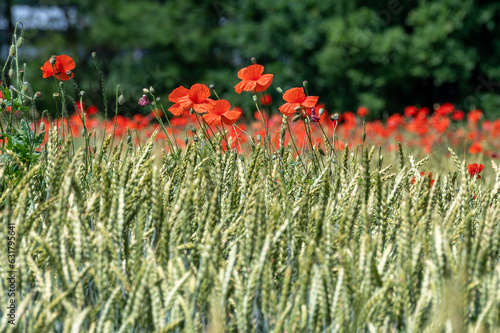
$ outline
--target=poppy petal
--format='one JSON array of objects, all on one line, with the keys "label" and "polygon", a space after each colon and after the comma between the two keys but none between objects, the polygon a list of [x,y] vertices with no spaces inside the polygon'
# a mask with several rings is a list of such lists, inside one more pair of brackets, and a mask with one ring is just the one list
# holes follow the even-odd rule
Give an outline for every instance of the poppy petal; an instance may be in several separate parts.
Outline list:
[{"label": "poppy petal", "polygon": [[233,110],[229,110],[222,115],[222,119],[223,123],[227,125],[231,125],[235,123],[241,116],[242,115],[241,111]]},{"label": "poppy petal", "polygon": [[192,108],[197,112],[199,113],[208,112],[213,108],[214,104],[215,101],[214,101],[210,99],[206,99],[206,100],[200,103],[193,104]]},{"label": "poppy petal", "polygon": [[299,104],[301,103],[286,103],[279,107],[279,111],[283,114],[289,117],[293,115],[295,112],[295,108],[301,105]]},{"label": "poppy petal", "polygon": [[230,103],[226,100],[222,99],[221,100],[217,100],[213,105],[213,106],[209,112],[216,115],[220,116],[229,111],[230,107]]},{"label": "poppy petal", "polygon": [[64,69],[64,73],[65,72],[69,70],[73,70],[75,68],[75,64],[74,60],[70,57],[66,55],[61,55],[56,57],[56,64],[58,64],[60,63]]},{"label": "poppy petal", "polygon": [[305,100],[300,104],[303,106],[308,107],[306,108],[311,108],[315,106],[317,104],[319,97],[315,96],[309,96],[305,98]]},{"label": "poppy petal", "polygon": [[266,90],[270,85],[272,82],[273,78],[273,74],[263,74],[257,81],[256,93],[257,92],[262,92]]},{"label": "poppy petal", "polygon": [[187,95],[189,90],[183,86],[180,86],[176,88],[170,93],[168,98],[170,102],[177,103],[178,101],[178,99]]},{"label": "poppy petal", "polygon": [[185,95],[187,96],[182,97],[177,100],[177,104],[178,102],[183,108],[188,109],[193,108],[193,106],[194,104],[189,95]]},{"label": "poppy petal", "polygon": [[189,95],[192,101],[195,103],[201,102],[210,97],[210,90],[206,85],[197,83],[192,86],[189,91]]},{"label": "poppy petal", "polygon": [[182,107],[179,103],[176,103],[168,109],[173,115],[178,116],[182,115],[185,109],[186,108]]},{"label": "poppy petal", "polygon": [[246,68],[245,69],[241,74],[242,78],[240,79],[245,80],[251,80],[256,81],[261,77],[263,72],[264,72],[264,66],[258,64],[254,64]]},{"label": "poppy petal", "polygon": [[239,94],[241,94],[242,91],[252,91],[256,89],[257,83],[256,81],[251,81],[243,80],[235,86],[235,91]]},{"label": "poppy petal", "polygon": [[306,98],[303,88],[299,87],[295,88],[292,88],[288,90],[284,93],[283,98],[286,101],[290,103],[302,103]]},{"label": "poppy petal", "polygon": [[221,125],[222,117],[214,114],[212,113],[208,113],[203,115],[203,118],[208,125],[211,126],[219,126]]}]

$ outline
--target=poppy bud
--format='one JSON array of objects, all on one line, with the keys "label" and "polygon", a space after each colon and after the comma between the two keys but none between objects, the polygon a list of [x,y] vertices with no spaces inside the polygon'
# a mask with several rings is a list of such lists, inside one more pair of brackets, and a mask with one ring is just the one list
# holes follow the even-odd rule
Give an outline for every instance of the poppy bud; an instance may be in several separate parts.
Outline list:
[{"label": "poppy bud", "polygon": [[306,90],[308,86],[308,81],[306,80],[304,80],[303,82],[303,86]]},{"label": "poppy bud", "polygon": [[50,64],[53,65],[56,63],[56,57],[57,57],[56,55],[52,55],[50,59]]},{"label": "poppy bud", "polygon": [[144,94],[148,94],[150,92],[147,88],[143,88],[143,92]]},{"label": "poppy bud", "polygon": [[261,140],[261,135],[260,134],[256,136],[258,137],[256,137],[258,142],[262,141]]},{"label": "poppy bud", "polygon": [[256,58],[255,57],[251,57],[251,60],[252,64],[257,64]]},{"label": "poppy bud", "polygon": [[278,93],[283,94],[283,91],[281,87],[277,87],[276,89]]},{"label": "poppy bud", "polygon": [[334,114],[330,117],[331,121],[335,121],[339,119],[339,115],[340,114],[336,113]]},{"label": "poppy bud", "polygon": [[8,75],[11,79],[14,78],[14,70],[13,69],[9,69],[8,74]]},{"label": "poppy bud", "polygon": [[253,95],[253,101],[256,103],[258,99],[257,96],[258,95]]},{"label": "poppy bud", "polygon": [[43,122],[41,122],[40,127],[40,131],[43,132],[45,131],[45,123]]},{"label": "poppy bud", "polygon": [[96,58],[97,55],[96,52],[92,52],[91,54],[93,58]]},{"label": "poppy bud", "polygon": [[189,110],[190,115],[193,115],[195,111],[194,110],[193,108],[190,108],[190,112]]},{"label": "poppy bud", "polygon": [[315,111],[315,107],[312,107],[311,110],[311,120],[315,122],[319,122],[320,118],[316,113]]},{"label": "poppy bud", "polygon": [[10,48],[9,54],[12,58],[13,57],[16,55],[16,49],[15,45],[11,45]]},{"label": "poppy bud", "polygon": [[157,98],[156,96],[156,102],[160,102],[161,100],[162,99],[158,96]]},{"label": "poppy bud", "polygon": [[79,94],[82,98],[85,94],[85,91],[81,90],[79,93]]},{"label": "poppy bud", "polygon": [[294,122],[298,121],[301,117],[300,113],[299,115],[295,115],[292,119],[292,122]]},{"label": "poppy bud", "polygon": [[38,91],[34,94],[34,98],[41,98],[42,97],[42,93],[39,91]]},{"label": "poppy bud", "polygon": [[123,105],[125,102],[124,96],[122,95],[123,94],[119,95],[118,99],[118,103],[119,105]]},{"label": "poppy bud", "polygon": [[54,94],[53,92],[53,98],[57,100],[59,97],[59,93],[55,92]]},{"label": "poppy bud", "polygon": [[66,71],[66,73],[70,78],[72,74],[72,72],[73,71],[70,70]]},{"label": "poppy bud", "polygon": [[362,139],[362,143],[364,143],[366,138],[365,127],[365,122],[363,122],[363,126]]},{"label": "poppy bud", "polygon": [[190,129],[193,134],[196,134],[196,128],[193,126],[192,125]]},{"label": "poppy bud", "polygon": [[27,84],[23,84],[22,86],[22,90],[25,94],[28,90],[28,85]]},{"label": "poppy bud", "polygon": [[152,94],[156,93],[155,92],[154,88],[151,86],[150,85],[149,92]]},{"label": "poppy bud", "polygon": [[301,111],[302,107],[300,106],[298,106],[294,108],[294,111]]},{"label": "poppy bud", "polygon": [[127,138],[126,143],[127,141],[127,145],[131,143],[131,135],[128,135]]},{"label": "poppy bud", "polygon": [[215,89],[215,86],[212,82],[209,86],[210,89],[213,90]]},{"label": "poppy bud", "polygon": [[17,43],[16,44],[18,48],[22,47],[24,39],[23,41],[23,37],[19,37],[17,40]]},{"label": "poppy bud", "polygon": [[318,147],[318,151],[322,156],[326,156],[325,152],[324,151],[321,147]]},{"label": "poppy bud", "polygon": [[320,108],[318,114],[320,117],[322,116],[325,110],[322,108]]},{"label": "poppy bud", "polygon": [[187,145],[189,141],[188,137],[185,137],[184,140],[185,145]]}]

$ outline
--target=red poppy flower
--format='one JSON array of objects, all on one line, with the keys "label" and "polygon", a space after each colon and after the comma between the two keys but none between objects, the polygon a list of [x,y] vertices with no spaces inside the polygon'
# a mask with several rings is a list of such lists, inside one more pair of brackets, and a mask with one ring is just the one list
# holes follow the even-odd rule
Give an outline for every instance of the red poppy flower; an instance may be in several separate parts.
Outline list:
[{"label": "red poppy flower", "polygon": [[242,81],[235,86],[235,91],[239,94],[243,91],[248,91],[263,92],[269,87],[272,82],[273,76],[272,74],[263,74],[264,70],[264,66],[255,64],[240,70],[237,75]]},{"label": "red poppy flower", "polygon": [[[66,55],[61,55],[56,57],[55,63],[53,66],[50,62],[50,58],[41,68],[43,72],[43,78],[47,78],[53,76],[58,79],[65,81],[70,79],[66,72],[75,69],[75,64],[74,60],[70,57]],[[71,78],[74,77],[74,73],[71,73]],[[54,67],[56,72],[55,74],[53,71]]]},{"label": "red poppy flower", "polygon": [[477,175],[477,179],[481,179],[480,172],[484,169],[484,165],[482,164],[475,163],[473,164],[468,164],[467,166],[469,175],[470,175],[472,179],[475,175]]},{"label": "red poppy flower", "polygon": [[305,107],[307,112],[309,112],[309,109],[315,106],[319,98],[320,97],[314,96],[306,96],[302,87],[298,87],[296,88],[292,88],[288,90],[284,93],[283,98],[287,103],[286,103],[279,107],[279,111],[283,114],[287,116],[291,116],[295,113],[295,108],[300,107]]},{"label": "red poppy flower", "polygon": [[358,118],[359,117],[364,117],[369,114],[369,112],[368,108],[364,107],[365,106],[360,106],[357,111]]},{"label": "red poppy flower", "polygon": [[264,96],[261,96],[260,100],[260,104],[264,105],[268,105],[272,103],[272,97],[270,95],[266,94],[262,95]]},{"label": "red poppy flower", "polygon": [[441,105],[435,110],[435,113],[439,115],[440,116],[446,116],[454,111],[455,109],[454,105],[450,103],[445,103]]},{"label": "red poppy flower", "polygon": [[[188,90],[186,95],[178,98],[177,101],[183,108],[188,109],[193,108],[196,112],[201,113],[209,111],[211,109],[215,102],[214,100],[207,98],[211,95],[210,90],[205,84],[195,84]],[[181,93],[181,90],[176,93]]]},{"label": "red poppy flower", "polygon": [[169,95],[168,99],[175,104],[168,109],[173,115],[178,116],[182,115],[185,110],[186,112],[186,108],[182,107],[178,101],[179,101],[179,99],[188,95],[189,90],[183,86],[179,86],[179,87],[173,90]]},{"label": "red poppy flower", "polygon": [[404,109],[404,113],[406,117],[412,117],[416,115],[418,110],[416,106],[408,106]]},{"label": "red poppy flower", "polygon": [[468,150],[470,154],[477,154],[482,152],[483,150],[482,145],[478,142],[474,142],[469,148],[469,150]]},{"label": "red poppy flower", "polygon": [[[430,185],[431,187],[434,183],[435,181],[436,180],[432,179],[432,172],[429,172],[428,174],[430,178]],[[427,173],[425,172],[420,172],[420,176],[422,177],[426,176]],[[412,184],[415,184],[416,180],[415,181],[415,177],[413,177],[412,182]]]},{"label": "red poppy flower", "polygon": [[87,108],[87,114],[89,115],[93,115],[98,113],[98,108],[94,105],[92,105]]},{"label": "red poppy flower", "polygon": [[482,116],[482,111],[478,109],[474,109],[469,112],[467,116],[470,123],[477,123],[480,119]]},{"label": "red poppy flower", "polygon": [[242,114],[239,110],[230,110],[230,103],[226,100],[221,99],[216,101],[211,109],[207,113],[203,115],[203,117],[206,123],[211,126],[220,126],[222,122],[223,124],[230,125],[234,124],[237,120]]},{"label": "red poppy flower", "polygon": [[465,116],[464,112],[460,110],[455,110],[457,111],[453,112],[452,117],[453,120],[458,121],[463,120]]}]

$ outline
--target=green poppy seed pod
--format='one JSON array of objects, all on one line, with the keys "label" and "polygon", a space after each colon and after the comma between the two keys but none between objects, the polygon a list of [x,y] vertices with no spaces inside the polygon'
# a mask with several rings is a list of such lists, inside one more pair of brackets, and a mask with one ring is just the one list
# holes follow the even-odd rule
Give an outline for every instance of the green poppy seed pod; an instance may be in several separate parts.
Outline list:
[{"label": "green poppy seed pod", "polygon": [[92,145],[92,151],[96,152],[97,150],[97,149],[96,145]]},{"label": "green poppy seed pod", "polygon": [[45,123],[43,122],[41,122],[40,127],[40,131],[43,132],[45,131]]},{"label": "green poppy seed pod", "polygon": [[118,99],[118,103],[119,105],[123,105],[125,103],[125,99],[123,95],[119,95]]},{"label": "green poppy seed pod", "polygon": [[281,87],[277,87],[276,89],[278,93],[283,94],[284,93]]},{"label": "green poppy seed pod", "polygon": [[261,135],[260,134],[256,136],[258,137],[256,137],[258,142],[262,141],[261,140]]},{"label": "green poppy seed pod", "polygon": [[97,55],[96,52],[92,52],[91,54],[94,59],[98,56]]},{"label": "green poppy seed pod", "polygon": [[318,151],[322,156],[326,156],[325,152],[324,151],[321,147],[318,147]]},{"label": "green poppy seed pod", "polygon": [[191,107],[189,111],[190,115],[193,115],[195,111],[194,111],[193,107],[192,109]]},{"label": "green poppy seed pod", "polygon": [[321,116],[323,115],[321,114],[323,114],[325,110],[322,108],[320,108],[319,112],[318,110],[318,115]]},{"label": "green poppy seed pod", "polygon": [[212,82],[209,86],[210,89],[213,90],[215,89],[215,86]]},{"label": "green poppy seed pod", "polygon": [[152,94],[156,93],[155,92],[154,88],[151,86],[150,85],[149,92]]},{"label": "green poppy seed pod", "polygon": [[63,81],[59,81],[59,86],[62,87],[63,87],[64,83]]},{"label": "green poppy seed pod", "polygon": [[55,100],[59,99],[59,95],[60,97],[59,93],[55,92],[54,94],[53,92],[53,97]]},{"label": "green poppy seed pod", "polygon": [[308,81],[306,80],[304,80],[303,82],[303,86],[306,90],[308,86]]},{"label": "green poppy seed pod", "polygon": [[19,37],[17,40],[16,44],[18,48],[22,47],[24,41],[23,37]]},{"label": "green poppy seed pod", "polygon": [[185,137],[184,140],[185,145],[188,145],[189,141],[188,137]]},{"label": "green poppy seed pod", "polygon": [[56,61],[57,56],[56,55],[52,55],[49,62],[50,62],[51,65],[53,65],[57,62]]},{"label": "green poppy seed pod", "polygon": [[190,129],[193,134],[196,134],[196,128],[193,126],[191,126]]},{"label": "green poppy seed pod", "polygon": [[297,115],[296,115],[292,118],[292,122],[294,122],[298,121],[301,117],[301,115],[299,114]]},{"label": "green poppy seed pod", "polygon": [[255,57],[251,57],[251,60],[252,64],[257,64],[256,58]]},{"label": "green poppy seed pod", "polygon": [[361,139],[362,137],[362,143],[364,143],[366,138],[366,134],[363,130],[362,134]]},{"label": "green poppy seed pod", "polygon": [[161,100],[161,98],[160,97],[156,97],[156,102],[160,102]]},{"label": "green poppy seed pod", "polygon": [[9,56],[14,57],[16,54],[16,49],[15,45],[11,45],[10,47]]},{"label": "green poppy seed pod", "polygon": [[339,119],[339,115],[340,114],[336,113],[334,114],[329,118],[333,121],[335,121]]},{"label": "green poppy seed pod", "polygon": [[14,70],[13,69],[9,69],[8,74],[8,75],[11,79],[14,78]]},{"label": "green poppy seed pod", "polygon": [[132,139],[130,135],[128,135],[127,138],[126,142],[128,146],[130,144]]},{"label": "green poppy seed pod", "polygon": [[299,111],[303,108],[300,106],[298,106],[294,108],[294,111]]},{"label": "green poppy seed pod", "polygon": [[81,132],[81,136],[84,137],[85,135],[85,129],[82,129]]},{"label": "green poppy seed pod", "polygon": [[85,93],[85,91],[81,90],[79,93],[80,96],[83,97],[84,97]]},{"label": "green poppy seed pod", "polygon": [[66,73],[70,78],[72,74],[72,72],[73,71],[70,70],[66,71]]},{"label": "green poppy seed pod", "polygon": [[28,86],[27,84],[23,84],[22,86],[22,90],[25,94],[27,92],[29,87]]},{"label": "green poppy seed pod", "polygon": [[253,95],[253,101],[256,103],[258,99],[257,95]]},{"label": "green poppy seed pod", "polygon": [[143,88],[143,92],[144,94],[148,94],[150,92],[147,88]]}]

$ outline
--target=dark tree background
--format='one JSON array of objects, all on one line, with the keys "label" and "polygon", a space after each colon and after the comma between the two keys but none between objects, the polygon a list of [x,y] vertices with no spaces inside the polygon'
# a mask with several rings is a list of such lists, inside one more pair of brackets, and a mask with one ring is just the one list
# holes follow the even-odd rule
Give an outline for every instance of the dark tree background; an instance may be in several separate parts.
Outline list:
[{"label": "dark tree background", "polygon": [[[318,95],[329,111],[353,110],[362,104],[371,110],[371,117],[383,117],[413,104],[432,107],[434,103],[452,102],[465,111],[481,107],[489,118],[500,116],[500,65],[500,3],[495,1],[448,0],[431,1],[287,0],[264,1],[254,0],[183,0],[155,1],[111,0],[50,1],[28,2],[24,3],[42,7],[57,6],[64,9],[78,8],[77,22],[65,31],[26,30],[21,56],[27,63],[27,78],[36,89],[44,92],[43,106],[49,109],[55,84],[49,80],[42,80],[39,68],[53,54],[68,54],[76,60],[75,79],[86,92],[86,101],[102,107],[99,78],[90,53],[95,51],[106,75],[106,90],[112,97],[117,83],[124,85],[128,103],[125,113],[140,112],[136,102],[142,94],[142,88],[152,85],[165,102],[169,92],[179,85],[189,86],[197,82],[216,85],[218,93],[234,104],[249,108],[252,102],[248,94],[236,95],[233,86],[238,83],[237,70],[251,64],[250,58],[255,57],[266,68],[265,72],[275,74],[270,91],[276,101],[281,101],[274,88],[280,86],[285,89],[301,85],[303,80],[309,80],[309,93]],[[24,2],[11,0],[14,5]]]}]

